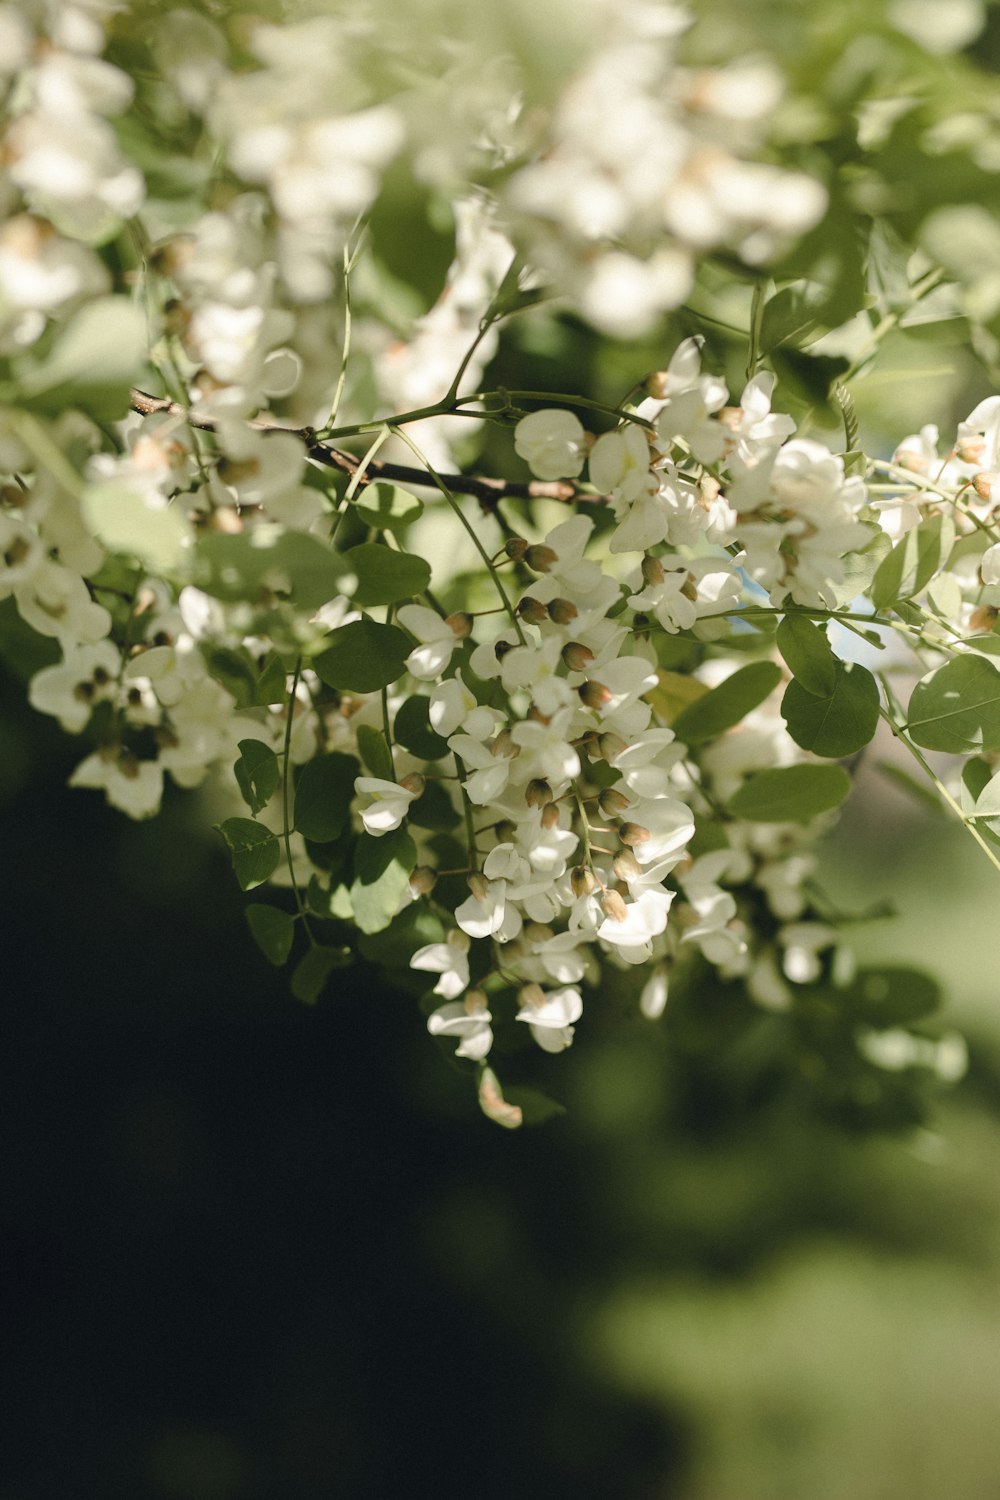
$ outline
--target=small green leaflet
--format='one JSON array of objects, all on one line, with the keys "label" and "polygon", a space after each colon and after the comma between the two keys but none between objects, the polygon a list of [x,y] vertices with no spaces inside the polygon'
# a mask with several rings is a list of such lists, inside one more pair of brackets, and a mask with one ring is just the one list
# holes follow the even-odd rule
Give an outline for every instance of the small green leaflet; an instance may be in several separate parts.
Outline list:
[{"label": "small green leaflet", "polygon": [[29,356],[17,362],[17,378],[21,401],[27,406],[56,414],[76,405],[98,420],[111,420],[124,416],[128,408],[130,386],[138,382],[146,366],[147,336],[146,316],[139,304],[124,296],[105,296],[88,301],[59,331],[48,354],[39,362]]},{"label": "small green leaflet", "polygon": [[306,952],[293,971],[290,985],[293,996],[305,1004],[315,1004],[323,990],[330,974],[335,969],[345,967],[351,960],[351,949],[344,947],[335,947],[324,945],[315,945]]},{"label": "small green leaflet", "polygon": [[335,629],[326,638],[326,648],[313,661],[312,665],[323,682],[333,688],[357,692],[372,692],[390,684],[401,676],[412,647],[409,637],[396,626],[379,623],[365,617]]},{"label": "small green leaflet", "polygon": [[86,485],[81,500],[81,510],[86,525],[101,541],[110,552],[135,557],[152,572],[170,573],[182,564],[188,542],[194,534],[179,502],[155,508],[148,505],[132,485],[122,479],[109,479]]},{"label": "small green leaflet", "polygon": [[860,665],[836,661],[835,684],[830,696],[821,697],[810,692],[796,679],[789,684],[782,701],[781,712],[791,737],[801,747],[823,757],[835,759],[854,754],[872,740],[878,725],[880,701],[877,683],[871,673]]},{"label": "small green leaflet", "polygon": [[362,933],[376,933],[387,927],[396,913],[417,860],[416,844],[403,829],[397,829],[378,838],[363,833],[358,841],[355,857],[355,877],[350,894],[357,925]]},{"label": "small green leaflet", "polygon": [[194,582],[204,591],[225,601],[269,602],[273,595],[291,596],[299,608],[310,611],[318,609],[339,593],[345,569],[344,558],[316,536],[264,523],[241,535],[208,534],[199,538],[194,555]]},{"label": "small green leaflet", "polygon": [[423,503],[404,488],[381,482],[365,487],[360,493],[354,504],[354,510],[358,517],[370,525],[383,530],[400,530],[419,518],[423,512]]},{"label": "small green leaflet", "polygon": [[929,518],[905,535],[879,565],[870,588],[870,596],[877,609],[887,608],[900,599],[909,598],[921,592],[949,557],[955,538],[954,524],[949,516],[941,514]]},{"label": "small green leaflet", "polygon": [[431,568],[424,558],[409,553],[394,551],[384,544],[363,543],[348,550],[344,555],[346,562],[358,578],[353,594],[353,601],[360,606],[387,605],[407,600],[427,589],[431,580]]},{"label": "small green leaflet", "polygon": [[755,662],[737,670],[722,683],[685,707],[674,720],[672,726],[678,738],[691,746],[713,738],[742,720],[750,711],[766,699],[781,680],[781,669],[773,662]]},{"label": "small green leaflet", "polygon": [[1000,748],[1000,674],[991,662],[981,657],[968,655],[955,658],[923,677],[912,693],[908,709],[907,731],[916,744],[927,749],[963,753]]},{"label": "small green leaflet", "polygon": [[280,857],[280,846],[277,837],[257,822],[244,818],[231,818],[216,826],[230,849],[234,871],[241,888],[245,891],[254,888],[268,879],[278,865]]},{"label": "small green leaflet", "polygon": [[351,800],[354,794],[354,781],[361,767],[355,757],[338,752],[317,755],[303,767],[296,782],[293,810],[294,828],[305,837],[318,843],[327,843],[339,837],[347,827]]},{"label": "small green leaflet", "polygon": [[371,726],[361,724],[357,730],[357,742],[362,761],[372,776],[386,780],[395,780],[395,774],[392,755],[383,732]]},{"label": "small green leaflet", "polygon": [[838,660],[830,646],[825,629],[819,627],[804,615],[788,614],[778,625],[775,638],[778,649],[794,677],[807,692],[825,698],[832,694],[836,686]]},{"label": "small green leaflet", "polygon": [[729,801],[727,810],[733,815],[755,822],[805,822],[839,805],[847,796],[851,788],[851,779],[841,766],[804,764],[762,771],[751,776]]},{"label": "small green leaflet", "polygon": [[279,763],[273,750],[261,741],[246,739],[238,742],[240,757],[234,764],[234,772],[240,791],[252,814],[256,816],[266,805],[277,788],[280,778]]},{"label": "small green leaflet", "polygon": [[433,730],[429,722],[430,699],[422,695],[415,695],[403,701],[396,713],[394,725],[394,734],[397,742],[413,754],[426,760],[440,759],[449,753],[447,741]]},{"label": "small green leaflet", "polygon": [[272,964],[279,967],[285,963],[290,953],[294,937],[294,919],[287,913],[275,907],[261,903],[252,903],[245,909],[245,916],[253,938],[259,949]]}]

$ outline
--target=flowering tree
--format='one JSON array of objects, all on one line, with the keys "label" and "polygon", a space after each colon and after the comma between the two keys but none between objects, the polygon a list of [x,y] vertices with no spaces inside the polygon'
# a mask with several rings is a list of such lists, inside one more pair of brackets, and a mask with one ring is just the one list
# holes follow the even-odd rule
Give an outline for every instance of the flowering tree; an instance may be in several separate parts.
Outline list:
[{"label": "flowering tree", "polygon": [[814,848],[851,790],[851,772],[882,723],[1000,869],[1000,527],[1000,396],[986,396],[954,430],[860,434],[852,389],[897,329],[968,343],[992,380],[1000,360],[1000,249],[996,82],[963,53],[984,24],[979,1],[857,0],[836,7],[551,0],[549,4],[288,4],[280,17],[107,0],[35,0],[0,7],[4,219],[0,234],[0,630],[36,708],[85,741],[73,779],[134,819],[157,814],[167,779],[199,796],[230,851],[253,939],[307,1003],[360,954],[423,995],[428,1030],[467,1070],[485,1113],[507,1127],[547,1105],[515,1087],[526,1047],[558,1054],[612,982],[651,1020],[721,982],[722,1005],[776,1012],[826,1104],[911,1119],[928,1084],[962,1072],[962,1045],[926,1029],[937,987],[908,968],[856,969],[837,913],[813,885]]}]

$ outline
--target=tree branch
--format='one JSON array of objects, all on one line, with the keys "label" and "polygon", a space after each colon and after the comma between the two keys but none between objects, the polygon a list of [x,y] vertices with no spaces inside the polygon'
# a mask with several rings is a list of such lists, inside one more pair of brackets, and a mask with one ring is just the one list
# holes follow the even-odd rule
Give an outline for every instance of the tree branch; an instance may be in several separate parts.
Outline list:
[{"label": "tree branch", "polygon": [[[543,481],[517,482],[481,476],[442,473],[440,478],[450,491],[473,496],[485,512],[492,513],[502,498],[549,499],[561,502],[600,503],[605,497],[581,492],[569,481]],[[265,417],[248,418],[247,426],[263,432],[286,432],[301,439],[306,444],[308,455],[314,462],[337,470],[354,479],[362,461],[356,456],[319,440],[311,428],[290,426]],[[198,416],[179,403],[134,389],[130,398],[131,409],[142,415],[164,413],[182,418],[193,427],[214,433],[217,425],[213,419]],[[384,480],[430,487],[426,471],[419,468],[378,459],[369,461],[359,479],[359,484],[365,485]]]}]

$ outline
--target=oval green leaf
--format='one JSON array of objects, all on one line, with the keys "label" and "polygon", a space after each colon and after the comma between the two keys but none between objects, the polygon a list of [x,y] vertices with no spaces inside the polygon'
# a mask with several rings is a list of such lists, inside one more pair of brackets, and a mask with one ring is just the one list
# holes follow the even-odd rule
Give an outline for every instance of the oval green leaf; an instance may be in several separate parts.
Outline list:
[{"label": "oval green leaf", "polygon": [[923,748],[958,753],[966,753],[1000,748],[1000,674],[990,661],[978,656],[963,656],[955,658],[926,676],[915,687],[909,703],[907,729],[914,742]]},{"label": "oval green leaf", "polygon": [[431,569],[426,560],[413,554],[395,551],[383,544],[363,543],[350,549],[344,554],[345,560],[358,579],[353,595],[354,602],[364,607],[393,604],[407,600],[427,589],[431,579]]},{"label": "oval green leaf", "polygon": [[306,838],[318,843],[327,843],[341,836],[348,823],[355,779],[360,769],[358,761],[352,756],[337,751],[316,756],[303,767],[296,782],[293,810],[294,828]]},{"label": "oval green leaf", "polygon": [[216,826],[230,849],[234,871],[242,890],[250,890],[266,881],[278,865],[280,857],[280,848],[278,840],[274,834],[252,819],[231,818]]},{"label": "oval green leaf", "polygon": [[778,625],[775,638],[778,649],[797,682],[808,692],[824,698],[833,694],[836,685],[838,660],[830,645],[825,630],[803,615],[789,614]]},{"label": "oval green leaf", "polygon": [[263,809],[277,788],[280,777],[279,763],[273,750],[263,742],[251,739],[238,741],[240,757],[235,763],[233,769],[241,794],[254,816]]},{"label": "oval green leaf", "polygon": [[294,920],[289,914],[275,907],[261,903],[254,903],[247,906],[245,916],[255,943],[267,959],[278,968],[285,963],[290,953],[294,937]]},{"label": "oval green leaf", "polygon": [[338,628],[326,637],[327,647],[314,660],[312,665],[323,682],[333,688],[357,692],[373,692],[396,681],[403,673],[412,644],[408,636],[396,626],[376,622],[366,617]]},{"label": "oval green leaf", "polygon": [[750,711],[766,699],[781,680],[781,669],[774,662],[756,662],[739,669],[718,686],[691,703],[678,714],[672,726],[678,738],[690,745],[696,745],[715,737],[742,720]]},{"label": "oval green leaf", "polygon": [[733,815],[755,822],[805,822],[840,805],[849,793],[852,781],[845,770],[840,766],[805,764],[767,770],[752,775],[729,801],[727,810]]},{"label": "oval green leaf", "polygon": [[835,759],[854,754],[872,740],[878,725],[880,701],[877,683],[871,673],[857,664],[837,661],[835,672],[835,687],[828,697],[820,697],[809,691],[796,679],[789,684],[782,701],[781,712],[791,737],[799,746],[820,756]]},{"label": "oval green leaf", "polygon": [[363,489],[354,504],[354,509],[359,518],[374,527],[396,531],[409,525],[422,515],[424,507],[420,499],[401,487],[380,481]]}]

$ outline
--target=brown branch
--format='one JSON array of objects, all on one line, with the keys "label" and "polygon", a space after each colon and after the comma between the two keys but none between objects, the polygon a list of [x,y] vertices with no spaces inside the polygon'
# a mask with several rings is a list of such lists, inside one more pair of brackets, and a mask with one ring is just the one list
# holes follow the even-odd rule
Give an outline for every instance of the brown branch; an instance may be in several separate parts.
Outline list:
[{"label": "brown branch", "polygon": [[[564,502],[600,503],[605,497],[581,492],[569,481],[543,481],[517,482],[481,476],[442,473],[438,477],[450,491],[474,496],[484,512],[493,512],[502,498],[549,499]],[[357,456],[318,439],[314,430],[307,427],[293,427],[265,417],[248,418],[247,426],[263,432],[286,432],[301,439],[306,445],[308,455],[314,462],[337,470],[353,478],[359,470],[361,461]],[[133,389],[130,400],[132,410],[142,415],[163,413],[180,417],[199,430],[214,432],[217,424],[213,419],[198,416],[177,402]],[[423,469],[373,458],[366,466],[358,483],[366,485],[382,480],[433,487],[433,482]]]}]

